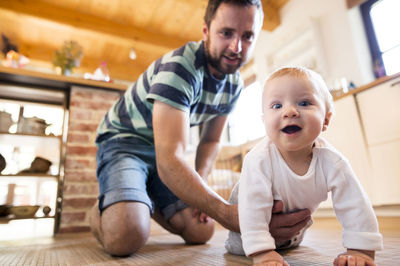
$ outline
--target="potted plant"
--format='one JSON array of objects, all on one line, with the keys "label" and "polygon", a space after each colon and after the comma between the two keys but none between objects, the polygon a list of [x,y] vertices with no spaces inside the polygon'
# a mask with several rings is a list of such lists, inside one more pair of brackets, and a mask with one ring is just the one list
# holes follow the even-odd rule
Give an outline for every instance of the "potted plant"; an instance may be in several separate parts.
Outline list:
[{"label": "potted plant", "polygon": [[74,67],[78,67],[83,56],[82,47],[75,41],[65,41],[61,50],[56,50],[54,56],[53,60],[53,64],[56,68],[60,69],[61,74],[65,75],[69,75]]}]

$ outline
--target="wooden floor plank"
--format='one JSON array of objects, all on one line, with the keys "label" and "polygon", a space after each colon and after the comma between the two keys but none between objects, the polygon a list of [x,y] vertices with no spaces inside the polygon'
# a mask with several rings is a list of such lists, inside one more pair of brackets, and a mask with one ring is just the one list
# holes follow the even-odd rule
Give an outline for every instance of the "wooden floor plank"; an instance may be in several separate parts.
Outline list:
[{"label": "wooden floor plank", "polygon": [[[224,242],[227,236],[227,231],[218,227],[215,234],[209,243],[202,245],[185,245],[181,238],[171,234],[160,232],[151,235],[146,245],[137,253],[131,256],[122,258],[114,257],[105,254],[92,235],[88,233],[58,235],[54,238],[47,238],[21,241],[14,241],[0,242],[0,265],[234,265],[251,265],[251,260],[245,257],[237,256],[226,253],[224,246]],[[327,223],[322,226],[319,220],[309,229],[301,246],[295,249],[288,250],[281,253],[290,264],[298,266],[307,265],[332,265],[333,260],[337,254],[343,251],[341,243],[341,230]],[[399,223],[391,226],[397,230],[383,231],[385,249],[376,253],[376,261],[378,265],[397,265],[400,260],[400,234]]]}]

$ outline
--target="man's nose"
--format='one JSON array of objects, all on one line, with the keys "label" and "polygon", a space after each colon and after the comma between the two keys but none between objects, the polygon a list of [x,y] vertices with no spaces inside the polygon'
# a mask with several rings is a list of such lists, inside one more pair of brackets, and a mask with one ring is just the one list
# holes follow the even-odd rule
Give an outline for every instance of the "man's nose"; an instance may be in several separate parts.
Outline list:
[{"label": "man's nose", "polygon": [[233,39],[230,44],[229,48],[233,53],[237,54],[241,52],[242,50],[242,43],[240,38],[238,37],[237,37]]},{"label": "man's nose", "polygon": [[289,106],[287,106],[284,110],[284,114],[283,112],[284,117],[292,118],[294,117],[298,117],[299,115],[299,113],[296,107],[291,105]]}]

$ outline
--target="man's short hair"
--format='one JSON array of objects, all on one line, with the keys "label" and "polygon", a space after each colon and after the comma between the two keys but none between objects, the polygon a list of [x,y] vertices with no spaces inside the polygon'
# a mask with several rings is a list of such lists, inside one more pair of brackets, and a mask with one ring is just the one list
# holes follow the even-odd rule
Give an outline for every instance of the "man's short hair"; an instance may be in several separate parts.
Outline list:
[{"label": "man's short hair", "polygon": [[263,12],[262,7],[261,0],[209,0],[204,18],[204,20],[208,28],[210,27],[211,21],[212,21],[219,6],[223,3],[231,4],[241,6],[255,6],[260,10],[261,14],[261,19],[263,16]]}]

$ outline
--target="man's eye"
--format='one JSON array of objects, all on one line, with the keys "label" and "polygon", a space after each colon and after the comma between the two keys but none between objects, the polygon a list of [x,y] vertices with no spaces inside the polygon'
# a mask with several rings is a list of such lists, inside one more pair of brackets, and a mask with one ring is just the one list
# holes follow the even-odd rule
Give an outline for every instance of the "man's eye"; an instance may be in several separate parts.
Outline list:
[{"label": "man's eye", "polygon": [[310,104],[310,102],[308,101],[301,101],[299,104],[299,106],[309,106]]},{"label": "man's eye", "polygon": [[282,104],[273,104],[272,107],[272,109],[278,109],[282,108]]},{"label": "man's eye", "polygon": [[225,37],[231,37],[232,36],[232,32],[228,31],[224,31],[220,33]]},{"label": "man's eye", "polygon": [[247,33],[245,34],[244,34],[243,38],[248,41],[249,41],[253,40],[253,36],[255,36],[251,33]]}]

